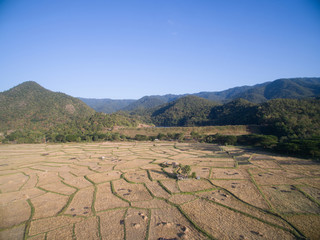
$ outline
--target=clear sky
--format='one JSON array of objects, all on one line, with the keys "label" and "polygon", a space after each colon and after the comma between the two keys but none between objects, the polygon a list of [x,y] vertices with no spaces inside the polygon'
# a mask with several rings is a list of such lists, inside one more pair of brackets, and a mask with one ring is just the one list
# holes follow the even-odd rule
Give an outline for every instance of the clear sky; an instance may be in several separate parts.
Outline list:
[{"label": "clear sky", "polygon": [[137,99],[146,95],[195,93],[202,91],[218,91],[237,86],[252,85],[281,78],[298,77],[320,77],[320,0],[133,0],[0,0],[0,91],[5,91],[25,81],[32,80],[50,90],[63,92],[76,97],[112,98],[117,99]]}]

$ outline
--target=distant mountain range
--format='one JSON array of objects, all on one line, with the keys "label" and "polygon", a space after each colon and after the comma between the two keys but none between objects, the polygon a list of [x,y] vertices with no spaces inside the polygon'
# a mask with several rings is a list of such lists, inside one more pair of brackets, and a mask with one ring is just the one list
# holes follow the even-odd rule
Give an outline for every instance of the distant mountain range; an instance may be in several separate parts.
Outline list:
[{"label": "distant mountain range", "polygon": [[79,98],[89,106],[98,111],[109,113],[115,112],[120,110],[127,111],[146,110],[171,102],[188,95],[191,95],[203,98],[209,100],[221,103],[225,103],[241,98],[249,101],[253,103],[262,103],[272,99],[282,98],[297,99],[320,96],[320,78],[288,78],[286,79],[281,79],[252,86],[246,86],[231,88],[227,90],[216,92],[203,92],[191,94],[173,95],[174,94],[145,96],[137,100],[125,100],[95,99]]},{"label": "distant mountain range", "polygon": [[125,99],[121,100],[105,99],[85,98],[83,98],[79,97],[80,100],[84,102],[89,106],[98,112],[111,113],[121,110],[125,109],[128,105],[135,103],[138,100]]},{"label": "distant mountain range", "polygon": [[[194,140],[224,144],[232,144],[237,143],[255,146],[261,146],[286,153],[300,154],[319,159],[320,155],[319,147],[320,137],[320,78],[298,78],[293,79],[282,79],[250,87],[246,86],[234,88],[219,92],[204,92],[188,95],[147,96],[137,100],[107,100],[83,99],[100,111],[128,110],[110,114],[97,112],[79,99],[57,92],[53,92],[42,87],[34,81],[25,82],[9,90],[0,93],[0,144],[9,143],[81,142],[102,141],[122,141],[133,138],[121,133],[116,129],[139,127],[137,126],[188,127],[226,125],[244,125],[249,129],[255,128],[261,135],[244,135],[239,138],[235,136],[212,135],[200,134],[195,127],[188,137]],[[144,140],[160,138],[155,134],[149,137],[142,134],[136,134],[134,140]],[[183,138],[183,133],[161,134],[171,139]],[[151,135],[153,131],[143,129],[147,133]],[[176,131],[177,127],[170,130]]]},{"label": "distant mountain range", "polygon": [[[39,131],[46,135],[46,139],[56,139],[63,135],[66,140],[83,138],[96,139],[114,126],[126,126],[133,127],[141,123],[153,124],[157,126],[197,126],[220,125],[259,125],[263,127],[268,126],[269,133],[281,137],[285,136],[296,137],[309,137],[315,135],[320,135],[320,78],[296,78],[294,79],[281,79],[250,87],[246,86],[234,88],[219,92],[204,92],[188,95],[147,96],[137,100],[113,100],[109,99],[99,100],[85,100],[97,108],[109,111],[116,108],[129,111],[121,111],[112,114],[98,113],[79,99],[57,92],[53,92],[44,88],[35,82],[25,82],[9,90],[0,93],[0,131],[5,135],[16,130],[26,130],[28,139],[35,139],[32,135]],[[43,136],[36,141],[41,143]]]}]

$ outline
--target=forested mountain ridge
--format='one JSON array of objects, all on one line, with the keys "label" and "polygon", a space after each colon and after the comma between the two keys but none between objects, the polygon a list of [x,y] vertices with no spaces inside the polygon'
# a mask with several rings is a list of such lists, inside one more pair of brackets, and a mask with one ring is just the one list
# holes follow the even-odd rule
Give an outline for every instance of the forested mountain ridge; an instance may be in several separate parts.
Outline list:
[{"label": "forested mountain ridge", "polygon": [[208,118],[211,108],[219,104],[196,96],[189,95],[166,104],[160,106],[151,110],[151,119],[152,123],[158,126],[195,126],[208,125]]},{"label": "forested mountain ridge", "polygon": [[320,98],[295,99],[277,99],[271,100],[258,106],[257,116],[259,120],[258,124],[262,124],[268,126],[266,134],[272,134],[276,135],[280,137],[297,138],[308,138],[314,136],[320,136]]},{"label": "forested mountain ridge", "polygon": [[260,85],[250,89],[242,93],[234,95],[235,98],[242,98],[248,100],[252,102],[259,103],[264,102],[268,100],[280,98],[289,99],[300,99],[310,97],[314,97],[319,96],[320,92],[320,78],[294,78],[290,79],[279,79],[269,83]]},{"label": "forested mountain ridge", "polygon": [[[64,94],[50,91],[33,82],[26,82],[0,94],[0,139],[2,143],[10,142],[25,143],[56,142],[119,140],[124,140],[128,137],[120,134],[117,130],[119,126],[126,127],[136,127],[141,123],[148,123],[152,125],[169,127],[174,126],[203,126],[226,125],[253,125],[258,126],[260,132],[268,135],[239,138],[239,142],[252,142],[254,146],[256,140],[264,146],[275,146],[282,151],[302,154],[306,153],[311,156],[320,156],[320,136],[320,97],[312,97],[320,92],[317,86],[319,79],[291,79],[289,80],[280,80],[260,85],[256,89],[246,87],[229,90],[220,95],[221,98],[246,92],[247,96],[263,98],[275,98],[281,96],[291,97],[291,99],[278,98],[258,103],[253,103],[241,98],[223,103],[216,102],[193,95],[185,95],[181,98],[176,95],[155,96],[150,103],[150,97],[144,98],[144,108],[129,112],[118,111],[118,113],[108,114],[96,112],[80,100]],[[211,142],[214,138],[222,143],[227,139],[231,145],[235,137],[229,137],[209,136],[201,140]],[[146,136],[139,135],[134,140],[147,140]],[[151,108],[158,103],[162,103],[170,100],[170,102]],[[209,93],[201,93],[209,97]],[[180,137],[183,139],[182,135],[177,133]],[[152,136],[153,140],[157,136]]]},{"label": "forested mountain ridge", "polygon": [[[283,78],[270,82],[266,82],[261,84],[257,84],[253,86],[244,86],[231,88],[223,91],[211,92],[202,92],[190,94],[172,95],[174,94],[145,96],[137,100],[134,100],[122,108],[112,108],[116,111],[121,110],[128,111],[143,110],[148,109],[162,105],[162,104],[171,102],[188,95],[192,95],[222,103],[226,103],[241,98],[249,101],[253,103],[262,103],[272,99],[280,98],[299,99],[309,97],[316,97],[320,95],[320,78]],[[102,103],[97,107],[86,99],[80,98],[91,107],[98,111],[109,113],[111,108],[106,105],[112,106],[107,102],[105,103],[106,107],[100,107],[104,104]],[[113,100],[116,101],[124,101],[122,100]]]},{"label": "forested mountain ridge", "polygon": [[320,98],[290,99],[275,99],[259,104],[255,104],[243,99],[237,99],[224,104],[219,104],[205,99],[190,95],[152,109],[144,112],[145,118],[148,115],[151,122],[157,126],[198,126],[231,125],[260,125],[265,133],[275,135],[279,137],[292,137],[306,138],[315,135],[320,135]]},{"label": "forested mountain ridge", "polygon": [[5,130],[31,128],[39,129],[43,128],[47,129],[56,124],[64,123],[72,119],[87,117],[94,114],[94,110],[78,99],[59,92],[53,92],[44,88],[35,82],[29,81],[21,84],[9,90],[0,93],[0,129]]}]

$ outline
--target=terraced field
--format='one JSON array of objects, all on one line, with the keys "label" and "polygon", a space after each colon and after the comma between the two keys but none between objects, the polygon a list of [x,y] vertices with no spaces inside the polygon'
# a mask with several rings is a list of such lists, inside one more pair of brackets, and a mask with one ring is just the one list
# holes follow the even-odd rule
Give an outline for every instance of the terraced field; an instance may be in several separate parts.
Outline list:
[{"label": "terraced field", "polygon": [[[113,239],[276,239],[297,239],[301,238],[320,239],[320,165],[308,160],[269,155],[251,150],[233,147],[222,147],[214,145],[165,142],[137,142],[115,143],[102,143],[74,144],[0,145],[0,239]],[[158,165],[163,162],[189,164],[199,179],[175,180],[171,167],[163,168]]]}]

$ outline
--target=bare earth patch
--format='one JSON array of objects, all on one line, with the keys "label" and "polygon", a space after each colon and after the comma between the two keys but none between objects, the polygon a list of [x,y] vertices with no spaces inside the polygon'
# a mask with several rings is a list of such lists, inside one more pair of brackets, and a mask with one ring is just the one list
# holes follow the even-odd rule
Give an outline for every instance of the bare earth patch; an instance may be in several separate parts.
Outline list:
[{"label": "bare earth patch", "polygon": [[209,189],[215,188],[210,182],[206,180],[202,180],[186,179],[187,180],[178,181],[178,183],[179,187],[182,192],[194,192]]},{"label": "bare earth patch", "polygon": [[303,233],[310,239],[315,239],[313,240],[320,239],[320,230],[319,232],[320,226],[320,216],[318,215],[293,215],[291,216],[287,216],[286,219],[295,226]]},{"label": "bare earth patch", "polygon": [[92,215],[92,210],[91,205],[92,207],[93,193],[94,189],[93,187],[89,187],[80,190],[76,193],[67,209],[64,214],[68,214],[74,216],[72,217],[81,216],[88,216]]},{"label": "bare earth patch", "polygon": [[182,205],[182,208],[190,218],[194,220],[198,226],[202,226],[204,229],[206,231],[216,239],[256,239],[259,237],[266,239],[294,239],[294,237],[291,233],[256,220],[256,219],[246,216],[234,211],[225,208],[219,205],[203,200],[196,200]]},{"label": "bare earth patch", "polygon": [[122,200],[114,195],[111,190],[111,186],[110,183],[105,183],[97,186],[97,190],[95,204],[95,210],[97,211],[101,211],[109,209],[124,207],[128,207],[129,205],[129,203]]},{"label": "bare earth patch", "polygon": [[247,171],[243,169],[221,169],[216,168],[218,169],[214,169],[214,171],[212,171],[211,178],[216,179],[249,179],[249,175]]},{"label": "bare earth patch", "polygon": [[102,239],[106,239],[121,240],[124,238],[124,225],[125,223],[124,218],[125,210],[116,210],[112,211],[109,211],[97,214],[100,218],[100,226]]},{"label": "bare earth patch", "polygon": [[59,213],[66,204],[69,198],[68,196],[61,195],[48,192],[46,194],[33,198],[31,201],[35,209],[33,217],[33,219],[45,218],[46,217],[51,217]]},{"label": "bare earth patch", "polygon": [[269,207],[257,188],[250,180],[212,180],[213,184],[226,189],[245,202],[246,202],[254,206],[256,206],[265,209],[269,209]]},{"label": "bare earth patch", "polygon": [[125,219],[126,231],[126,235],[127,239],[137,240],[144,239],[145,239],[147,231],[149,219],[148,220],[148,215],[149,215],[147,210],[138,209],[134,209],[130,208],[132,209],[128,209]]},{"label": "bare earth patch", "polygon": [[165,208],[163,209],[157,209],[151,210],[151,217],[150,228],[149,239],[160,239],[162,238],[167,239],[175,239],[173,238],[180,239],[208,239],[197,231],[183,216],[177,209],[173,208]]},{"label": "bare earth patch", "polygon": [[124,180],[113,181],[115,192],[121,197],[128,200],[129,201],[143,201],[150,200],[153,198],[152,197],[143,184],[133,184],[129,183]]},{"label": "bare earth patch", "polygon": [[280,185],[278,186],[263,186],[262,189],[265,194],[267,198],[276,209],[282,213],[311,213],[320,214],[320,206],[316,203],[312,201],[308,198],[295,187],[291,185],[292,186],[284,185]]}]

